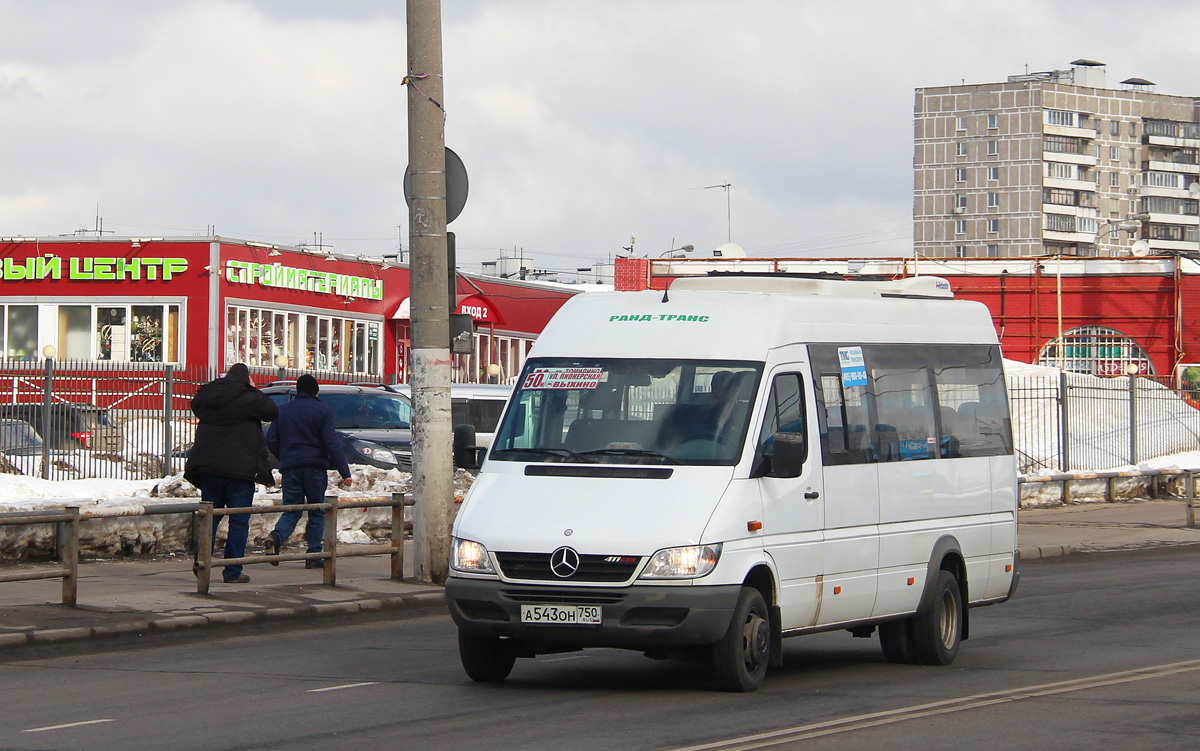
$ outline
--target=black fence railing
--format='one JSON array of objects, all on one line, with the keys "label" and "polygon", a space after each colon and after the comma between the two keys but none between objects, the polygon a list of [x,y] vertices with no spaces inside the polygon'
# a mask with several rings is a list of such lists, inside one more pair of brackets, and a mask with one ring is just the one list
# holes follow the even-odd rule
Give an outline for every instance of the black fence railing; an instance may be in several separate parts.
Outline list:
[{"label": "black fence railing", "polygon": [[[223,374],[214,368],[173,366],[160,363],[21,361],[0,361],[0,471],[56,480],[94,478],[151,479],[168,476],[182,469],[185,452],[192,442],[196,423],[189,404],[199,386]],[[382,382],[382,378],[346,373],[251,367],[252,380],[260,387],[278,379],[292,379],[308,371],[323,383]]]},{"label": "black fence railing", "polygon": [[[222,374],[213,368],[166,366],[158,363],[0,361],[0,471],[58,480],[93,478],[153,479],[179,472],[194,435],[195,423],[189,404],[198,387]],[[1164,378],[1144,376],[1101,378],[1060,373],[1057,378],[1017,375],[1008,378],[1015,444],[1020,472],[1100,470],[1132,464],[1168,454],[1200,450],[1200,403],[1193,392],[1175,392]],[[260,387],[280,378],[293,379],[307,370],[251,368],[252,378]],[[382,382],[382,378],[337,372],[311,372],[322,383]]]},{"label": "black fence railing", "polygon": [[1166,378],[1142,375],[1101,378],[1060,372],[1057,378],[1013,376],[1008,379],[1015,442],[1021,472],[1103,470],[1177,453],[1200,451],[1200,411],[1192,393],[1172,390]]}]

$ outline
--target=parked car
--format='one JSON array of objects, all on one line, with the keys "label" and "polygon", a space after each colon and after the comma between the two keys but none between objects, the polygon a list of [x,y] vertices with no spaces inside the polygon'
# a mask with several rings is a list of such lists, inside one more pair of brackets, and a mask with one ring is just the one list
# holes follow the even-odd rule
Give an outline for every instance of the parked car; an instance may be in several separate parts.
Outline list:
[{"label": "parked car", "polygon": [[40,455],[42,450],[42,441],[32,426],[24,420],[10,419],[0,419],[0,451],[9,456],[23,456]]},{"label": "parked car", "polygon": [[[412,471],[411,425],[412,419],[411,392],[408,383],[394,386],[353,384],[321,384],[319,398],[334,410],[336,428],[343,437],[343,447],[348,463]],[[476,430],[476,445],[488,447],[512,387],[492,384],[452,384],[451,389],[452,425],[470,424]],[[294,382],[276,382],[261,389],[279,405],[294,398],[296,391]]]},{"label": "parked car", "polygon": [[[390,387],[370,385],[321,384],[319,398],[334,410],[336,427],[343,440],[343,450],[348,463],[373,466],[386,469],[396,468],[411,472],[411,404],[407,396]],[[295,382],[277,382],[263,387],[262,391],[280,406],[296,397]]]},{"label": "parked car", "polygon": [[[490,384],[451,384],[451,413],[453,426],[469,424],[475,429],[477,446],[490,447],[492,439],[506,403],[513,390],[512,385]],[[400,393],[410,396],[409,384],[401,384],[395,387]]]},{"label": "parked car", "polygon": [[52,402],[49,406],[47,425],[43,425],[43,403],[23,402],[19,403],[0,404],[0,419],[20,420],[29,424],[51,449],[92,449],[102,451],[117,451],[119,447],[110,445],[109,437],[115,434],[119,440],[120,435],[109,419],[105,409],[91,404],[70,402]]}]

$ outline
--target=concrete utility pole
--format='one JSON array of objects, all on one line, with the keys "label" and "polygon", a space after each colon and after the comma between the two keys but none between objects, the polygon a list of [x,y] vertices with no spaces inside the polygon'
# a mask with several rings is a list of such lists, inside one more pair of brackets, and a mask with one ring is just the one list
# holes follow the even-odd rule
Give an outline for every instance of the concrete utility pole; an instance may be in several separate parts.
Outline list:
[{"label": "concrete utility pole", "polygon": [[415,573],[419,580],[441,584],[447,579],[453,504],[453,476],[450,386],[451,364],[447,283],[448,270],[446,226],[447,222],[440,0],[407,0],[407,10],[409,147],[410,197],[410,287],[412,336],[413,468]]}]

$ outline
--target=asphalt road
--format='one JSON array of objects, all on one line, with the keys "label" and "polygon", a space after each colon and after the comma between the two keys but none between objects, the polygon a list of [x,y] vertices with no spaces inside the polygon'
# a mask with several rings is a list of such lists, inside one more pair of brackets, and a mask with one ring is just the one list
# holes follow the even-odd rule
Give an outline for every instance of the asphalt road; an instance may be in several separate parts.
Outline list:
[{"label": "asphalt road", "polygon": [[1195,749],[1200,741],[1200,545],[1129,553],[1080,555],[1026,564],[1017,598],[1008,604],[972,611],[972,636],[949,668],[897,666],[884,662],[876,639],[854,639],[843,631],[785,641],[786,667],[774,670],[758,693],[737,695],[715,692],[706,667],[649,660],[636,653],[597,651],[520,661],[507,683],[472,685],[458,664],[454,627],[440,611],[401,620],[307,628],[212,631],[202,636],[171,635],[5,655],[0,671],[0,749],[187,749],[310,748],[325,750],[383,748],[589,751],[593,749],[762,748],[845,749]]}]

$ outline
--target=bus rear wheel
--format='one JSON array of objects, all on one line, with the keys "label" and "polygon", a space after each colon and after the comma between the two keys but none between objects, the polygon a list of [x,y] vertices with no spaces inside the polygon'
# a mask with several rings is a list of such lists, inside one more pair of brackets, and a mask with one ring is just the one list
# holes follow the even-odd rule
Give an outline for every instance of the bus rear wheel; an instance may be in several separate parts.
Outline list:
[{"label": "bus rear wheel", "polygon": [[963,626],[963,604],[958,580],[948,571],[940,570],[932,603],[926,612],[917,615],[911,621],[913,656],[916,662],[929,665],[950,665],[954,660],[959,649]]}]

